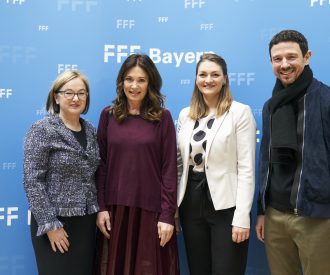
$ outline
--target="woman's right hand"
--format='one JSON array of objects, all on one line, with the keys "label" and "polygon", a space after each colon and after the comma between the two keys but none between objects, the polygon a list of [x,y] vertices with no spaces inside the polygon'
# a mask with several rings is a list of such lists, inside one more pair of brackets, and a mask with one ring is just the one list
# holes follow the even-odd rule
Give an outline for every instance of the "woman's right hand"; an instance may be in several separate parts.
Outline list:
[{"label": "woman's right hand", "polygon": [[96,223],[98,227],[105,237],[108,239],[110,238],[111,224],[110,219],[110,215],[108,211],[102,211],[97,214],[97,218]]},{"label": "woman's right hand", "polygon": [[68,251],[70,245],[69,242],[68,237],[69,237],[67,233],[64,229],[65,228],[59,228],[59,229],[48,231],[47,234],[49,240],[51,244],[52,249],[55,253],[58,249],[61,253],[64,253]]}]

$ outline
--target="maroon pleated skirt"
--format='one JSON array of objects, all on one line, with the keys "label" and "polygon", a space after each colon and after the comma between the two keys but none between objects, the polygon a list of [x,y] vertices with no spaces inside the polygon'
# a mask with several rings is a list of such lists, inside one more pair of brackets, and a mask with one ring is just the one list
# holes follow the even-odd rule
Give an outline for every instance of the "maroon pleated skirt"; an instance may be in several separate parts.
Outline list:
[{"label": "maroon pleated skirt", "polygon": [[99,231],[98,238],[96,265],[96,275],[179,275],[179,264],[175,231],[169,242],[163,247],[160,246],[160,242],[157,231],[158,214],[154,212],[148,211],[138,208],[123,206],[114,206],[111,211],[111,225],[110,240],[106,239]]}]

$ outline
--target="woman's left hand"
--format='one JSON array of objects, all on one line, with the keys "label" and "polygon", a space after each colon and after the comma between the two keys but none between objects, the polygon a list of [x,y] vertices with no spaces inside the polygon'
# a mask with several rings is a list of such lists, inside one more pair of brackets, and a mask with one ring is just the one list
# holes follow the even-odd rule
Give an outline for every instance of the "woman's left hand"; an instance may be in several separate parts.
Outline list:
[{"label": "woman's left hand", "polygon": [[167,242],[171,239],[174,230],[174,226],[173,225],[161,222],[158,222],[157,225],[158,230],[158,234],[160,241],[160,246],[164,247]]},{"label": "woman's left hand", "polygon": [[233,226],[232,229],[232,241],[236,243],[239,243],[244,241],[248,239],[249,239],[250,231],[250,229],[248,228],[243,228],[235,226]]}]

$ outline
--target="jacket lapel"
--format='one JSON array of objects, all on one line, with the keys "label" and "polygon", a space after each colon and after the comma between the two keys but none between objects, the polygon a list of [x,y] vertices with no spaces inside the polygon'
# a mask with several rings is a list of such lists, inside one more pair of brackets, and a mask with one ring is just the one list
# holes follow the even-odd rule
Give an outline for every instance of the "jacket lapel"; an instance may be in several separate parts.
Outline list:
[{"label": "jacket lapel", "polygon": [[194,127],[195,123],[196,122],[188,117],[187,120],[186,124],[184,128],[184,132],[182,133],[186,141],[184,147],[185,145],[185,151],[184,149],[185,154],[186,155],[181,157],[184,158],[187,160],[189,159],[189,151],[190,142]]},{"label": "jacket lapel", "polygon": [[224,114],[217,118],[216,117],[213,125],[209,133],[207,142],[206,147],[206,162],[208,157],[209,151],[217,133],[221,127],[225,119],[228,114],[229,111],[226,111]]},{"label": "jacket lapel", "polygon": [[96,136],[96,131],[86,123],[86,121],[82,119],[82,120],[84,124],[86,135],[87,143],[86,152],[89,152],[95,150],[95,143],[94,145],[93,141],[96,141],[97,137]]},{"label": "jacket lapel", "polygon": [[53,121],[54,125],[56,128],[56,130],[58,133],[62,138],[64,140],[72,147],[76,149],[78,150],[76,151],[83,151],[83,149],[77,140],[74,136],[72,132],[67,128],[59,117],[58,115],[53,115]]}]

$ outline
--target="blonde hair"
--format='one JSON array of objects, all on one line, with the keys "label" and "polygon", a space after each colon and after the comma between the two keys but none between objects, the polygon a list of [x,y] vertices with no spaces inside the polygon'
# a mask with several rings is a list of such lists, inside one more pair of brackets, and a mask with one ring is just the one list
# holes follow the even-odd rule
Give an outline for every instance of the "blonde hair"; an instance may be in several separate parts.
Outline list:
[{"label": "blonde hair", "polygon": [[[197,77],[199,67],[202,62],[207,61],[213,62],[219,65],[223,72],[224,76],[226,80],[222,87],[219,95],[217,104],[216,109],[216,116],[218,117],[225,113],[230,107],[233,100],[230,89],[226,63],[224,59],[216,54],[211,53],[207,53],[202,55],[196,66],[196,77]],[[206,104],[202,94],[199,90],[196,83],[196,78],[195,79],[195,83],[190,105],[189,117],[194,120],[198,120],[199,119],[207,114],[208,108]]]},{"label": "blonde hair", "polygon": [[46,103],[46,110],[50,113],[59,113],[59,107],[55,100],[55,96],[65,84],[74,79],[77,78],[81,79],[85,85],[87,93],[86,105],[84,111],[81,113],[85,114],[88,112],[90,101],[90,92],[88,80],[86,76],[84,74],[77,70],[71,70],[69,71],[65,71],[59,75],[57,77],[54,81],[49,91]]}]

